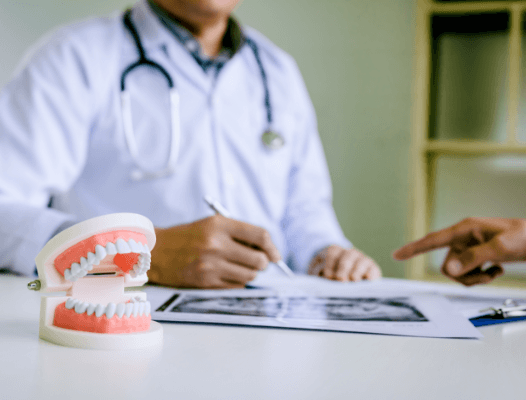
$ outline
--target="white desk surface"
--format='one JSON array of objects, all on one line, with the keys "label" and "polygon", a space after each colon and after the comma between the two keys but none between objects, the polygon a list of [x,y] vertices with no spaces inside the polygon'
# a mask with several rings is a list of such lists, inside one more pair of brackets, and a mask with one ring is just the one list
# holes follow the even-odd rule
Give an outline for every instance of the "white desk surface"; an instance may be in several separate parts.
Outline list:
[{"label": "white desk surface", "polygon": [[27,278],[0,276],[0,399],[194,399],[475,399],[526,399],[526,321],[480,328],[485,338],[478,340],[414,338],[377,335],[199,325],[164,324],[164,343],[161,349],[122,352],[75,349],[51,344],[38,339],[40,294],[26,290]]}]

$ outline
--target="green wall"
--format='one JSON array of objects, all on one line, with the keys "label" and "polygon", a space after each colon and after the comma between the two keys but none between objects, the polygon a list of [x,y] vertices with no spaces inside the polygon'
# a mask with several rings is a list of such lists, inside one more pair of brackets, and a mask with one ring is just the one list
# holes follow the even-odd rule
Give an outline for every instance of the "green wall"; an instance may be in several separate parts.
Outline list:
[{"label": "green wall", "polygon": [[[414,35],[414,0],[245,0],[235,12],[241,21],[259,30],[295,57],[303,74],[317,112],[320,133],[325,149],[334,185],[334,204],[345,233],[356,245],[377,260],[387,276],[403,276],[402,264],[391,262],[390,251],[403,243],[406,235],[409,171],[411,81]],[[123,9],[133,1],[121,0],[26,0],[22,2],[8,0],[0,2],[0,37],[10,39],[0,41],[0,88],[7,82],[13,69],[28,46],[44,33],[57,25],[92,14],[103,14],[115,9]]]},{"label": "green wall", "polygon": [[408,209],[411,90],[414,46],[415,0],[245,0],[235,13],[242,22],[261,31],[295,58],[302,72],[317,112],[319,129],[328,160],[334,187],[334,206],[345,233],[355,245],[377,260],[386,276],[403,277],[403,264],[392,262],[390,255],[392,250],[403,243],[406,237]]}]

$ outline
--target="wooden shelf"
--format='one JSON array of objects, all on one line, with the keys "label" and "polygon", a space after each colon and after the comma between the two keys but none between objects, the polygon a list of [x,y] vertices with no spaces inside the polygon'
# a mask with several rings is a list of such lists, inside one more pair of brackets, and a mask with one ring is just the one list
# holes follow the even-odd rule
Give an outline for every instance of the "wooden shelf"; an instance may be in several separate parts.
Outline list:
[{"label": "wooden shelf", "polygon": [[[462,165],[452,158],[482,158],[468,162],[486,162],[483,157],[502,156],[526,156],[526,139],[522,139],[526,96],[521,89],[526,79],[525,57],[526,33],[526,0],[516,1],[453,1],[417,0],[416,15],[415,55],[412,122],[411,175],[413,186],[409,206],[410,213],[408,241],[419,239],[431,230],[431,216],[437,209],[437,169],[444,160]],[[418,256],[406,263],[406,277],[412,279],[438,281],[448,281],[438,271],[430,268],[428,257]],[[496,285],[526,287],[526,275],[507,274],[497,280]],[[485,69],[471,68],[481,64]],[[472,64],[467,64],[463,57]]]},{"label": "wooden shelf", "polygon": [[428,5],[429,7],[429,11],[433,13],[444,14],[466,14],[482,12],[493,12],[508,11],[514,8],[518,7],[522,9],[526,9],[526,2],[514,2],[514,5],[509,1],[503,1],[457,2],[440,2],[429,1]]},{"label": "wooden shelf", "polygon": [[426,142],[424,145],[424,152],[429,153],[441,154],[462,155],[489,155],[512,154],[526,154],[526,144],[514,143],[495,143],[484,141],[471,141],[465,140],[461,141],[447,140],[432,140]]}]

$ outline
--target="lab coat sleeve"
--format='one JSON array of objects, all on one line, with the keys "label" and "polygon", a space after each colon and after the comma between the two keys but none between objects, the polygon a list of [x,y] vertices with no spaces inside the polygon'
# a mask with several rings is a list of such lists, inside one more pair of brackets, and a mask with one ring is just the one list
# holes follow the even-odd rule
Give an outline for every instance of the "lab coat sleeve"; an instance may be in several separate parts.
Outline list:
[{"label": "lab coat sleeve", "polygon": [[53,193],[66,192],[81,172],[87,156],[89,130],[93,99],[90,93],[90,78],[81,60],[87,56],[66,39],[68,32],[63,32],[35,51],[26,66],[20,69],[13,79],[0,93],[0,268],[7,268],[16,272],[29,275],[34,271],[34,258],[59,227],[74,220],[74,216],[46,207]]},{"label": "lab coat sleeve", "polygon": [[338,245],[348,248],[352,246],[343,233],[339,224],[332,205],[332,187],[329,173],[321,141],[318,134],[315,112],[307,91],[298,69],[294,63],[295,72],[293,81],[296,97],[296,141],[293,145],[293,163],[289,178],[289,187],[287,207],[283,225],[287,241],[291,250],[294,264],[298,272],[307,272],[308,266],[317,252],[330,245]]}]

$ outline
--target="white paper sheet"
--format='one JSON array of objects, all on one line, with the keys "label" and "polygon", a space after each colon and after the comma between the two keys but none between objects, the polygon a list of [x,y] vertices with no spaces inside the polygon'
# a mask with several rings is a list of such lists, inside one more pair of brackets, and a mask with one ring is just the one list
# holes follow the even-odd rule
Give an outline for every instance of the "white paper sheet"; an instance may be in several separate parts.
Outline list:
[{"label": "white paper sheet", "polygon": [[358,286],[341,284],[320,279],[302,279],[298,277],[292,282],[274,282],[274,288],[234,290],[176,290],[157,287],[146,287],[148,298],[152,305],[152,319],[160,321],[207,323],[282,328],[368,333],[411,336],[454,338],[481,338],[481,334],[470,322],[453,308],[450,302],[439,295],[412,295],[402,292],[379,293],[375,290],[361,290]]},{"label": "white paper sheet", "polygon": [[355,283],[344,283],[308,276],[297,276],[292,283],[277,272],[268,274],[261,274],[250,284],[256,287],[273,288],[277,290],[289,290],[294,289],[315,293],[320,290],[348,290],[355,294],[385,294],[389,293],[400,294],[429,294],[442,295],[451,302],[455,310],[467,318],[474,318],[488,313],[482,310],[492,307],[501,307],[506,299],[513,299],[517,305],[526,305],[526,293],[520,290],[506,289],[505,290],[493,287],[481,286],[467,287],[452,283],[436,283],[416,281],[403,279],[385,278],[374,281],[363,281]]}]

